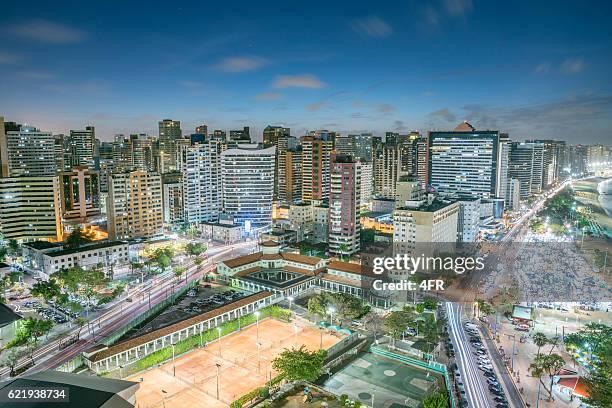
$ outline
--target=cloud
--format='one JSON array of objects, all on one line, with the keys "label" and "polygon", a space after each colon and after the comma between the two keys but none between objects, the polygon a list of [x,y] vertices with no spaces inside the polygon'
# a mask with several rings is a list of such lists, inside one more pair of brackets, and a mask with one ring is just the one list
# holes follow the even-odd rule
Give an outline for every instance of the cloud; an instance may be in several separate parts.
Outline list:
[{"label": "cloud", "polygon": [[423,9],[422,14],[422,20],[425,22],[424,27],[437,27],[440,22],[440,17],[438,13],[434,7],[432,5],[428,5]]},{"label": "cloud", "polygon": [[278,100],[282,98],[282,94],[278,92],[264,92],[258,94],[253,97],[257,100],[262,101],[269,101]]},{"label": "cloud", "polygon": [[277,76],[273,84],[273,88],[288,88],[292,87],[317,89],[326,87],[327,85],[316,77],[310,74],[304,74],[300,75],[285,75]]},{"label": "cloud", "polygon": [[9,25],[6,30],[10,34],[21,39],[39,42],[43,43],[58,44],[76,43],[84,41],[87,37],[87,33],[84,31],[46,20],[40,19],[30,19],[32,20],[21,21],[17,24]]},{"label": "cloud", "polygon": [[570,58],[565,60],[562,64],[560,69],[563,74],[572,75],[578,73],[584,69],[584,61],[580,58]]},{"label": "cloud", "polygon": [[40,71],[23,71],[18,73],[18,76],[23,79],[32,80],[45,80],[53,78],[53,74],[52,74],[48,72]]},{"label": "cloud", "polygon": [[352,29],[356,32],[362,35],[375,38],[382,38],[387,37],[393,33],[393,28],[385,21],[381,18],[377,16],[371,16],[366,18],[353,21],[351,24]]},{"label": "cloud", "polygon": [[452,16],[460,16],[464,15],[469,12],[472,11],[473,7],[472,0],[444,0],[444,7],[447,13]]},{"label": "cloud", "polygon": [[313,103],[307,105],[306,108],[309,112],[314,112],[320,109],[321,108],[326,104],[325,101],[321,101]]},{"label": "cloud", "polygon": [[382,103],[382,104],[377,105],[376,110],[379,112],[383,113],[387,113],[391,112],[395,110],[395,107],[391,105],[386,103]]},{"label": "cloud", "polygon": [[269,62],[265,59],[260,57],[245,57],[234,57],[226,58],[222,60],[216,65],[216,69],[220,70],[220,71],[236,73],[256,70],[266,65]]},{"label": "cloud", "polygon": [[14,54],[3,52],[0,51],[0,65],[8,65],[13,64],[18,62],[22,60],[21,56]]},{"label": "cloud", "polygon": [[550,70],[550,64],[547,62],[542,62],[535,67],[534,72],[537,74],[545,74],[549,72]]},{"label": "cloud", "polygon": [[434,118],[438,118],[444,120],[448,122],[455,122],[456,120],[456,115],[454,115],[448,108],[444,108],[429,113],[428,116]]},{"label": "cloud", "polygon": [[402,131],[407,129],[407,127],[402,120],[395,120],[394,123],[394,130],[398,131]]}]

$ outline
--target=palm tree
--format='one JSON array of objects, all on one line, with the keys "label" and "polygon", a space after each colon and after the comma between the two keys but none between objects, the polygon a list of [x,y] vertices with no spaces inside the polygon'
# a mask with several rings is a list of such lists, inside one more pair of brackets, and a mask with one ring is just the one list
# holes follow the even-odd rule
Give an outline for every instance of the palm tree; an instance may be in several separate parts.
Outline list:
[{"label": "palm tree", "polygon": [[344,256],[346,252],[347,254],[349,250],[349,246],[346,244],[341,244],[339,247],[340,255],[340,259],[343,260],[344,260]]},{"label": "palm tree", "polygon": [[538,332],[536,334],[535,332],[532,339],[534,343],[538,348],[536,355],[540,355],[540,348],[548,344],[549,340],[545,334]]}]

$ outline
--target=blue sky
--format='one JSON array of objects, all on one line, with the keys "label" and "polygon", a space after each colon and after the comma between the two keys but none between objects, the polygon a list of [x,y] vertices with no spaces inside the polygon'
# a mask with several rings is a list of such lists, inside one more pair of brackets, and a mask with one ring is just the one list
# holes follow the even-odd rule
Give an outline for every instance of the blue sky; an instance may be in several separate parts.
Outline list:
[{"label": "blue sky", "polygon": [[109,140],[116,133],[145,132],[157,134],[157,121],[163,118],[180,119],[187,134],[199,123],[207,123],[210,129],[230,129],[250,125],[257,138],[267,123],[289,126],[297,137],[308,129],[327,128],[343,132],[428,130],[453,128],[459,120],[470,120],[475,127],[507,130],[513,139],[549,137],[576,143],[610,142],[612,138],[612,33],[608,19],[612,6],[608,1],[572,2],[568,1],[504,2],[466,0],[387,2],[294,2],[117,2],[14,2],[4,5],[0,21],[0,115],[59,133],[93,123],[102,139]]}]

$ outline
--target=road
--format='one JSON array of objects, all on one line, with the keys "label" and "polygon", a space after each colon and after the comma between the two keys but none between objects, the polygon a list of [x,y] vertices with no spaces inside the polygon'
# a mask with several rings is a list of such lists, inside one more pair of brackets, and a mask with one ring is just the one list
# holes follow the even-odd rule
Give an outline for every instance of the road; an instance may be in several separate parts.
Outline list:
[{"label": "road", "polygon": [[[55,340],[41,346],[33,355],[36,364],[25,372],[29,374],[40,371],[54,368],[70,360],[83,351],[91,347],[124,325],[126,321],[145,312],[150,308],[164,300],[171,292],[200,278],[214,267],[217,261],[234,257],[246,252],[250,252],[257,242],[250,241],[237,244],[212,246],[208,252],[208,263],[201,266],[199,271],[191,259],[182,264],[187,268],[185,279],[181,278],[178,283],[171,273],[152,278],[152,284],[139,286],[113,305],[102,314],[91,322],[92,331],[88,330],[88,325],[84,326],[81,331],[80,340],[59,351],[60,339]],[[30,363],[30,357],[23,357],[14,369],[18,369]],[[76,335],[80,330],[76,326],[61,339]],[[0,373],[0,379],[9,375],[9,368],[1,368]],[[125,300],[129,298],[133,300],[130,302]]]},{"label": "road", "polygon": [[482,373],[478,366],[471,345],[462,325],[461,318],[463,311],[463,304],[446,302],[446,307],[450,338],[454,346],[455,354],[455,358],[460,374],[460,379],[464,386],[466,392],[465,396],[469,403],[469,407],[480,408],[489,408],[495,406],[488,390],[488,386]]}]

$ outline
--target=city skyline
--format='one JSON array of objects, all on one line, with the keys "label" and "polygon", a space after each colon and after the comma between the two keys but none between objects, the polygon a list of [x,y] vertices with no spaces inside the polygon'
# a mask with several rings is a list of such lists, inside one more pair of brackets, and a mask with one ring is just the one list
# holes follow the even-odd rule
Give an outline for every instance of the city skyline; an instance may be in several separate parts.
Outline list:
[{"label": "city skyline", "polygon": [[109,5],[12,5],[5,12],[0,31],[0,82],[4,96],[0,109],[6,120],[26,123],[57,134],[94,125],[99,139],[110,141],[115,133],[146,133],[157,135],[157,122],[165,118],[179,119],[185,135],[204,122],[210,129],[238,129],[249,125],[254,140],[261,140],[262,129],[269,124],[290,127],[297,137],[312,129],[326,128],[345,133],[373,132],[376,136],[388,131],[407,133],[412,130],[453,129],[458,121],[469,120],[478,130],[491,129],[509,133],[512,140],[552,138],[574,144],[607,143],[612,123],[612,84],[609,78],[611,32],[604,20],[611,6],[603,2],[584,7],[542,3],[523,8],[465,0],[446,0],[426,3],[396,4],[381,10],[366,4],[352,4],[349,11],[334,3],[293,10],[244,3],[230,10],[219,6],[184,5],[176,7],[125,5],[120,11]]}]

